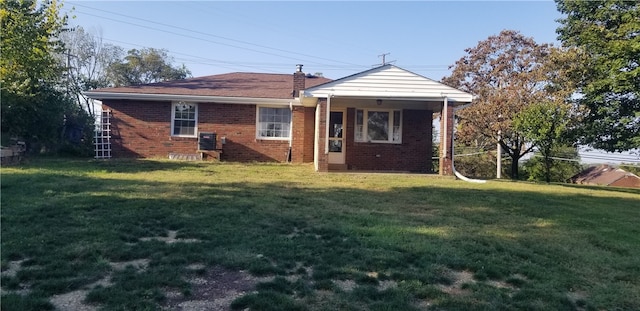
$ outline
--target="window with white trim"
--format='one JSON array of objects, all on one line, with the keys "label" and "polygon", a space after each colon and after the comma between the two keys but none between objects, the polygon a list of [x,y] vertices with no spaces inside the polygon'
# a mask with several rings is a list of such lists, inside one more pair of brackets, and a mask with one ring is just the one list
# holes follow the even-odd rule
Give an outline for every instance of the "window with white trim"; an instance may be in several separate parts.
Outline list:
[{"label": "window with white trim", "polygon": [[290,138],[291,116],[291,111],[288,107],[284,108],[272,107],[257,107],[257,114],[256,135],[258,139],[268,139],[281,140],[283,139],[287,140]]},{"label": "window with white trim", "polygon": [[401,110],[371,109],[356,109],[355,128],[355,142],[362,142],[385,143],[401,143],[402,139],[401,135],[402,131],[402,117]]},{"label": "window with white trim", "polygon": [[172,113],[171,134],[172,136],[189,137],[196,137],[197,133],[197,104],[193,103],[184,102],[176,102],[172,104]]}]

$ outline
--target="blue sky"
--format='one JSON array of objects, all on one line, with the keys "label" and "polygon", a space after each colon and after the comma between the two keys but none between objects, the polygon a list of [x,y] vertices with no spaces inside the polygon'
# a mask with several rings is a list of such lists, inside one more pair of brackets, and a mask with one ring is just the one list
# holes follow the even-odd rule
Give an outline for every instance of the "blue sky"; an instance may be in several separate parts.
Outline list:
[{"label": "blue sky", "polygon": [[378,55],[388,52],[387,60],[401,67],[436,80],[449,74],[448,66],[464,55],[464,49],[475,46],[478,42],[505,29],[517,30],[541,43],[556,43],[556,19],[560,17],[553,1],[423,1],[401,2],[358,1],[354,2],[322,1],[317,2],[301,1],[261,2],[175,1],[66,1],[65,11],[75,8],[70,14],[70,24],[79,25],[90,31],[101,31],[105,42],[116,44],[126,49],[146,47],[167,49],[177,63],[183,63],[197,76],[237,71],[292,73],[297,63],[303,63],[305,72],[321,72],[328,78],[338,78],[368,69],[382,60]]},{"label": "blue sky", "polygon": [[[306,73],[320,73],[329,78],[336,79],[362,71],[381,63],[380,54],[390,53],[385,59],[403,68],[437,81],[450,73],[449,66],[465,55],[464,49],[476,46],[478,42],[505,29],[516,30],[540,43],[551,43],[558,45],[556,30],[560,16],[554,1],[543,1],[277,1],[65,1],[63,11],[70,15],[70,24],[101,35],[104,41],[128,49],[148,47],[166,49],[177,64],[187,65],[194,77],[231,72],[293,73],[297,63],[303,64]],[[594,151],[582,153],[583,161],[617,163],[621,161],[640,163],[640,156],[616,155]]]}]

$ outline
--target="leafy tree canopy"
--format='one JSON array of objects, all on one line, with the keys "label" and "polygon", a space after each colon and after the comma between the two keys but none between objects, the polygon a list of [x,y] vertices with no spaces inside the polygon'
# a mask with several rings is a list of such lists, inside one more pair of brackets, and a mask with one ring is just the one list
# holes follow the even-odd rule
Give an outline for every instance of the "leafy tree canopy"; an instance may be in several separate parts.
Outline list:
[{"label": "leafy tree canopy", "polygon": [[584,108],[584,118],[579,131],[583,143],[610,151],[620,151],[629,150],[640,146],[640,2],[619,0],[594,1],[556,0],[558,10],[566,16],[558,21],[562,24],[557,30],[560,39],[565,47],[577,48],[584,56],[580,68],[574,68],[572,76],[577,96],[576,102]]},{"label": "leafy tree canopy", "polygon": [[454,63],[451,76],[443,78],[443,83],[477,95],[478,99],[472,106],[458,112],[460,119],[460,130],[457,135],[460,140],[469,144],[475,144],[482,148],[492,148],[495,144],[499,130],[501,133],[500,144],[512,159],[512,178],[517,178],[518,160],[531,150],[522,134],[512,128],[512,122],[515,116],[529,104],[540,102],[550,97],[546,67],[547,58],[551,48],[545,44],[538,44],[532,39],[512,30],[504,30],[500,34],[488,37],[485,41],[480,41],[476,47],[465,49],[466,55]]},{"label": "leafy tree canopy", "polygon": [[533,103],[524,109],[514,118],[514,129],[519,132],[533,144],[538,150],[538,152],[542,155],[545,166],[545,174],[547,183],[551,181],[552,152],[555,147],[561,144],[566,135],[569,122],[568,117],[568,109],[565,105],[551,102]]},{"label": "leafy tree canopy", "polygon": [[1,1],[0,13],[2,34],[1,38],[2,54],[0,61],[0,70],[2,121],[1,129],[4,134],[22,138],[31,146],[36,143],[43,147],[54,145],[59,138],[64,125],[65,116],[69,117],[77,112],[73,110],[73,105],[61,88],[61,78],[64,70],[55,56],[64,47],[57,37],[63,31],[67,17],[59,13],[60,5],[55,1],[40,1],[38,6],[36,1],[22,0]]},{"label": "leafy tree canopy", "polygon": [[121,61],[111,64],[107,69],[108,77],[111,83],[115,86],[136,85],[171,80],[183,79],[187,77],[191,76],[191,72],[183,65],[179,67],[172,66],[172,58],[168,55],[166,50],[150,48],[146,48],[141,50],[133,49],[128,51],[128,55]]},{"label": "leafy tree canopy", "polygon": [[63,45],[57,38],[62,31],[68,17],[59,15],[60,5],[55,1],[40,1],[41,5],[37,7],[37,2],[33,0],[1,0],[0,16],[2,33],[1,39],[2,45],[2,56],[0,60],[0,80],[3,90],[10,90],[14,92],[24,92],[32,85],[42,82],[58,82],[64,68],[60,65],[55,57],[54,53],[62,51]]}]

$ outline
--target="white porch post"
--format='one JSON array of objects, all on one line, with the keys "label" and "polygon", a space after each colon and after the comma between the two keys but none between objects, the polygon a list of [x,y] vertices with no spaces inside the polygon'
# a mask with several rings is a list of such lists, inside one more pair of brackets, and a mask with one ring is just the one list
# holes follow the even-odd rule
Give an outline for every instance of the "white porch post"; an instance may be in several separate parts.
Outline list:
[{"label": "white porch post", "polygon": [[443,157],[441,158],[447,158],[448,151],[447,147],[448,135],[447,137],[448,127],[448,99],[445,95],[443,103],[443,111],[442,116],[443,114],[444,130],[443,148]]},{"label": "white porch post", "polygon": [[319,148],[320,120],[321,110],[319,104],[316,104],[314,134],[314,167],[315,171],[319,171]]},{"label": "white porch post", "polygon": [[501,138],[501,130],[499,130],[498,133],[497,152],[497,165],[496,178],[499,179],[501,178],[501,172],[502,168],[501,164],[502,158],[501,156],[502,150],[500,142]]},{"label": "white porch post", "polygon": [[325,154],[327,154],[328,156],[329,150],[329,136],[330,128],[329,130],[330,124],[329,123],[330,118],[331,100],[332,95],[330,93],[329,95],[327,95],[326,113],[326,117],[325,138]]}]

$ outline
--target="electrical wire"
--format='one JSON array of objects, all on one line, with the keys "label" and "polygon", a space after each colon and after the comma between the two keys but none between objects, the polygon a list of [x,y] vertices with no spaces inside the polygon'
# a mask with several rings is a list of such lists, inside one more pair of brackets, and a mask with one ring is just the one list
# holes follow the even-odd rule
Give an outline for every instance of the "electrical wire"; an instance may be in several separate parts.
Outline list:
[{"label": "electrical wire", "polygon": [[[358,71],[369,67],[365,66],[316,56],[257,44],[250,42],[225,37],[168,24],[140,18],[96,8],[73,2],[69,2],[73,5],[110,14],[167,27],[198,34],[222,39],[243,44],[281,52],[324,60],[331,62],[344,64],[339,66],[311,61],[305,59],[289,57],[285,55],[267,52],[231,44],[201,38],[148,26],[121,20],[76,10],[76,12],[88,15],[134,26],[161,32],[168,33],[183,37],[231,47],[264,54],[311,63],[323,67],[323,71],[348,70]],[[414,65],[414,70],[429,71],[438,71],[447,70],[449,66],[443,65]],[[257,69],[264,71],[269,71],[262,68],[234,63],[239,66]],[[271,68],[288,68],[291,64],[283,64],[280,66],[268,66]],[[190,63],[209,65],[209,63],[194,62],[189,60]],[[175,54],[181,54],[177,52],[171,52]],[[264,64],[256,64],[260,66],[264,66]],[[230,68],[227,65],[221,67]],[[193,56],[199,58],[206,59],[198,56]],[[67,11],[68,14],[73,11]]]},{"label": "electrical wire", "polygon": [[[172,28],[197,34],[227,40],[233,42],[239,43],[280,52],[284,52],[290,54],[309,57],[332,62],[355,66],[361,66],[361,65],[345,62],[292,51],[267,46],[249,42],[216,35],[186,28],[181,27],[144,19],[123,14],[95,8],[80,4],[74,3],[74,5],[102,12],[149,23],[166,27]],[[279,57],[290,58],[286,56],[282,55],[239,46],[195,37],[188,35],[171,32],[169,33],[177,35],[221,45],[232,47]],[[78,12],[92,16],[132,25],[158,31],[168,32],[168,31],[147,26],[124,21],[79,11]],[[322,63],[314,63],[317,64],[322,65]]]}]

